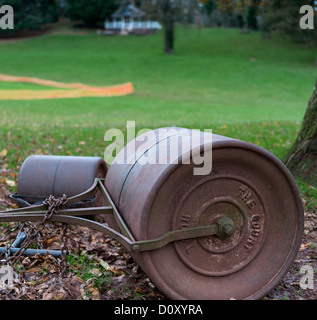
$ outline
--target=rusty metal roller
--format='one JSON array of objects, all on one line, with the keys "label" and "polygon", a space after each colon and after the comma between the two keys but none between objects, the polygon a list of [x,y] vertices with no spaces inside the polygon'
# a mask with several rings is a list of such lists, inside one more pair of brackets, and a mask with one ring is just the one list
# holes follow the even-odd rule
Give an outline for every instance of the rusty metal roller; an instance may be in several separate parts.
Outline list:
[{"label": "rusty metal roller", "polygon": [[17,192],[20,198],[24,198],[33,204],[38,199],[45,198],[51,195],[57,197],[61,197],[64,193],[69,197],[74,196],[83,192],[90,188],[93,183],[95,178],[105,178],[107,171],[106,163],[102,158],[96,157],[55,156],[45,155],[32,155],[25,160],[21,168],[18,180],[18,188]]},{"label": "rusty metal roller", "polygon": [[[301,241],[303,226],[303,208],[299,192],[293,177],[280,160],[266,150],[249,143],[213,134],[179,128],[170,128],[162,135],[157,128],[151,137],[140,136],[134,147],[131,141],[118,155],[110,167],[104,184],[118,209],[136,240],[146,240],[156,238],[170,231],[215,223],[222,218],[230,218],[234,225],[234,230],[224,237],[216,236],[203,237],[174,242],[160,249],[145,252],[133,253],[133,257],[161,291],[170,299],[258,299],[262,297],[278,284],[294,260]],[[193,175],[193,168],[197,167],[192,158],[202,152],[202,136],[205,140],[205,154],[212,149],[212,170],[208,175]],[[186,158],[189,164],[180,163],[151,164],[149,160],[158,159],[160,153],[165,152],[169,158],[177,150],[177,159]],[[185,139],[191,139],[191,156],[182,145]],[[146,143],[141,144],[142,137]]]}]

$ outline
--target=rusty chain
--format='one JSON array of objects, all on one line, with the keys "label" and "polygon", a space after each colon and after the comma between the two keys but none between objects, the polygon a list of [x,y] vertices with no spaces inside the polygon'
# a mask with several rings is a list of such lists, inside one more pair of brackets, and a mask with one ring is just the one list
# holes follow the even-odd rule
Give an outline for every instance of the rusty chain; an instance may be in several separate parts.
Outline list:
[{"label": "rusty chain", "polygon": [[[68,200],[65,194],[61,197],[56,199],[55,197],[51,195],[46,199],[44,200],[43,204],[47,206],[47,210],[43,217],[42,221],[38,222],[34,227],[28,227],[32,229],[27,235],[22,245],[17,252],[10,256],[10,246],[6,246],[5,258],[0,262],[11,265],[15,263],[41,233],[40,228],[42,226],[49,221],[52,216],[57,213],[59,209],[65,208]],[[60,276],[63,276],[66,270],[67,266],[67,258],[66,256],[68,252],[67,245],[67,239],[66,235],[67,229],[67,224],[63,224],[62,241],[61,251],[62,251],[61,267],[61,271]]]}]

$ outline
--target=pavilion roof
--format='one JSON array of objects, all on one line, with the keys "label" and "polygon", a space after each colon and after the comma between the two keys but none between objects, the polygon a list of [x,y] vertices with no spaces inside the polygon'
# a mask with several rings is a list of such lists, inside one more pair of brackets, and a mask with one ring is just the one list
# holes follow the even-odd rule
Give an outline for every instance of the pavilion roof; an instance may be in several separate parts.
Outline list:
[{"label": "pavilion roof", "polygon": [[130,4],[128,5],[124,5],[122,6],[116,11],[111,15],[113,18],[124,17],[122,16],[135,17],[143,17],[145,14],[145,12],[136,7],[134,4]]}]

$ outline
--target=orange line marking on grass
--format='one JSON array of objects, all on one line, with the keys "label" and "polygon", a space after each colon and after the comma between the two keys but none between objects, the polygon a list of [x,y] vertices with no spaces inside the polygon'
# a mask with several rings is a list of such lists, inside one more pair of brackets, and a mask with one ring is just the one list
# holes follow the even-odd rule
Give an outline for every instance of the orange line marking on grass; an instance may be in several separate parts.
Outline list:
[{"label": "orange line marking on grass", "polygon": [[126,95],[134,93],[134,88],[132,83],[130,82],[118,85],[102,87],[94,87],[79,83],[65,83],[42,79],[37,78],[13,76],[2,74],[0,74],[0,81],[13,82],[25,82],[59,88],[68,89],[70,90],[0,90],[0,100],[24,100],[43,99],[66,98],[91,97],[105,97]]}]

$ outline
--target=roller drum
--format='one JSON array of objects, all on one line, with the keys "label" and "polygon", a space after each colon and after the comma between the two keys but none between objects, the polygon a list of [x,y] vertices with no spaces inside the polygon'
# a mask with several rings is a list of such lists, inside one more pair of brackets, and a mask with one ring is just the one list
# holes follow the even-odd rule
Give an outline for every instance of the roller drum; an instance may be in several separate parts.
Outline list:
[{"label": "roller drum", "polygon": [[[222,239],[216,236],[205,237],[175,242],[157,250],[132,254],[137,262],[161,291],[170,299],[258,299],[262,297],[278,284],[293,262],[300,244],[303,230],[303,210],[301,198],[294,179],[282,162],[269,152],[253,144],[209,133],[179,128],[165,128],[163,134],[157,128],[150,136],[142,135],[135,146],[132,141],[120,152],[110,167],[105,181],[105,185],[119,211],[136,240],[146,240],[156,238],[169,231],[216,223],[221,217],[227,217],[234,221],[235,227],[234,231],[229,237]],[[193,170],[198,167],[193,158],[206,155],[212,151],[212,169],[210,173],[201,175],[194,175]],[[169,161],[164,164],[154,164],[165,152]],[[190,141],[190,150],[184,141]],[[177,154],[175,163],[175,149]]]},{"label": "roller drum", "polygon": [[[27,158],[24,162],[19,173],[17,193],[32,202],[32,198],[45,198],[52,194],[55,198],[60,197],[65,193],[68,198],[77,195],[85,191],[91,187],[95,178],[106,178],[107,168],[105,161],[102,158],[96,157],[58,156],[32,155]],[[99,194],[98,201],[94,201],[94,205],[100,205],[101,199]]]}]

